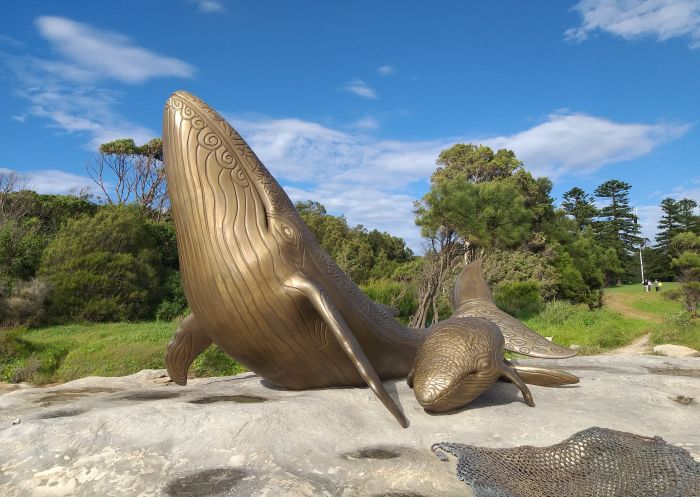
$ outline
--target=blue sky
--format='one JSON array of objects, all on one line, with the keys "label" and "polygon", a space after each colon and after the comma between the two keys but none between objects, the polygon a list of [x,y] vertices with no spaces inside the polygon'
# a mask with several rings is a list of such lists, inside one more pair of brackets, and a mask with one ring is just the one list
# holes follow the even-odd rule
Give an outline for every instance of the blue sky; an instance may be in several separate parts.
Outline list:
[{"label": "blue sky", "polygon": [[201,97],[231,120],[294,200],[315,199],[335,214],[344,214],[350,223],[383,230],[407,239],[413,248],[420,251],[420,236],[413,222],[412,203],[426,192],[438,152],[458,142],[469,142],[513,149],[533,174],[552,178],[556,200],[574,185],[591,192],[602,182],[615,177],[633,184],[631,195],[648,237],[653,237],[661,199],[666,196],[700,199],[700,0],[628,0],[448,2],[374,2],[193,0],[94,2],[28,0],[6,3],[0,25],[0,86],[6,109],[0,117],[0,168],[22,173],[39,192],[60,193],[90,183],[85,168],[100,143],[125,136],[142,142],[159,135],[163,103],[172,91],[185,88]]}]

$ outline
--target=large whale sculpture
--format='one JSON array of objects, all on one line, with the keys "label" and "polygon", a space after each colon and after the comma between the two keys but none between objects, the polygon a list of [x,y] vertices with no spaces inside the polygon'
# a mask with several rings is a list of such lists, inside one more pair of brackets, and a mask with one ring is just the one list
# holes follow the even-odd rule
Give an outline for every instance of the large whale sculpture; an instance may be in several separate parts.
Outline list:
[{"label": "large whale sculpture", "polygon": [[503,359],[504,347],[536,357],[563,358],[576,353],[547,341],[494,306],[478,262],[467,267],[458,280],[455,296],[458,311],[449,319],[426,330],[406,328],[396,321],[385,307],[369,300],[319,245],[284,191],[237,132],[209,106],[189,93],[178,91],[169,98],[164,109],[163,133],[166,175],[175,223],[183,286],[192,313],[183,320],[167,350],[166,363],[171,380],[184,386],[192,360],[213,342],[223,351],[275,385],[292,389],[368,385],[404,428],[409,423],[381,381],[409,376],[419,402],[428,410],[443,411],[458,408],[476,397],[502,376],[518,385],[530,406],[533,398],[522,380],[547,385],[577,382],[577,378],[565,373],[538,368],[515,368]]}]

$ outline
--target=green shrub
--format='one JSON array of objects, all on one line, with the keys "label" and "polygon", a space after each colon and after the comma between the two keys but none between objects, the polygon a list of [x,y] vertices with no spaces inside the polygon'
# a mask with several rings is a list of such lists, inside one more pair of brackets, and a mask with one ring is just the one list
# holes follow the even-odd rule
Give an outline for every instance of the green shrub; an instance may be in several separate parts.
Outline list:
[{"label": "green shrub", "polygon": [[518,281],[500,284],[496,289],[494,297],[499,308],[514,316],[524,314],[529,314],[537,312],[542,303],[540,292],[540,284],[536,281],[531,280],[527,281]]},{"label": "green shrub", "polygon": [[61,229],[45,250],[39,274],[52,286],[48,304],[47,320],[55,322],[80,321],[131,321],[145,319],[153,316],[161,291],[161,272],[159,250],[144,219],[137,208],[120,206],[102,207],[94,217],[69,220]]},{"label": "green shrub", "polygon": [[189,309],[182,285],[180,271],[172,271],[167,278],[163,288],[164,296],[164,300],[160,303],[156,312],[156,319],[159,321],[170,321],[188,314]]},{"label": "green shrub", "polygon": [[397,318],[407,323],[409,317],[416,312],[417,306],[417,296],[415,286],[410,284],[398,282],[386,279],[373,280],[360,287],[365,294],[373,301],[379,303],[393,307],[399,311]]}]

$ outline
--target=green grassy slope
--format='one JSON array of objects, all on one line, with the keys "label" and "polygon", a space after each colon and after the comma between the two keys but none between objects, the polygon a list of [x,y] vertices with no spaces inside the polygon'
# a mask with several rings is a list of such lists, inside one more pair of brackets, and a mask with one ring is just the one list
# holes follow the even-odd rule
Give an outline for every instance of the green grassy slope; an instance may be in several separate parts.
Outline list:
[{"label": "green grassy slope", "polygon": [[[20,328],[0,330],[0,380],[13,382],[26,381],[36,384],[68,381],[87,376],[118,376],[132,374],[142,369],[155,368],[164,368],[164,356],[167,344],[178,324],[168,322],[82,324],[32,329]],[[208,376],[216,374],[235,374],[245,369],[213,346],[195,360],[190,372],[198,376]]]}]

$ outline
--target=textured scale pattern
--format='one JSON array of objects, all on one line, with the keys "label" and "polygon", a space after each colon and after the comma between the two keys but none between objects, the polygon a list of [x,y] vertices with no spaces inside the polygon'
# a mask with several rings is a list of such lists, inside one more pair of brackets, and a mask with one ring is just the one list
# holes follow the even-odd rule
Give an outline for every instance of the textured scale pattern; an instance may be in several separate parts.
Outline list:
[{"label": "textured scale pattern", "polygon": [[566,358],[575,355],[576,351],[556,345],[533,331],[526,326],[498,308],[494,303],[477,299],[471,299],[461,302],[454,315],[462,317],[480,317],[485,318],[499,325],[506,343],[506,349],[528,356],[546,358]]},{"label": "textured scale pattern", "polygon": [[440,450],[445,451],[458,458],[457,477],[470,486],[476,497],[700,497],[700,466],[686,450],[668,444],[659,437],[649,438],[629,433],[596,427],[592,427],[577,433],[560,443],[547,447],[524,446],[509,448],[494,449],[455,443],[440,443],[433,445],[433,451],[444,460]]},{"label": "textured scale pattern", "polygon": [[460,408],[475,399],[501,376],[499,367],[503,361],[504,340],[497,325],[485,319],[479,318],[459,318],[453,317],[433,326],[430,333],[419,350],[414,368],[413,382],[416,398],[422,406],[431,411],[442,412]]}]

